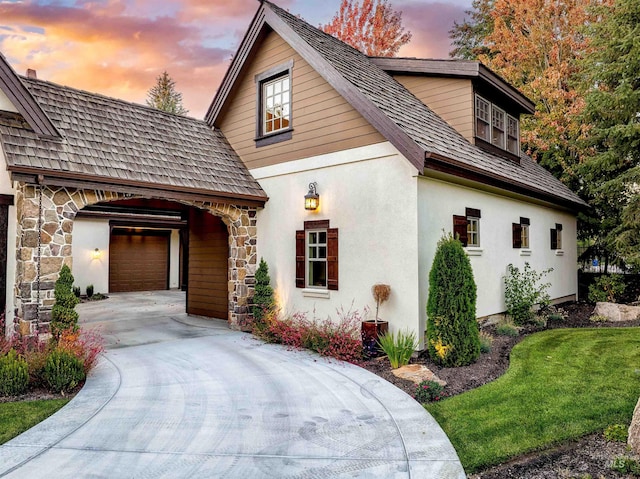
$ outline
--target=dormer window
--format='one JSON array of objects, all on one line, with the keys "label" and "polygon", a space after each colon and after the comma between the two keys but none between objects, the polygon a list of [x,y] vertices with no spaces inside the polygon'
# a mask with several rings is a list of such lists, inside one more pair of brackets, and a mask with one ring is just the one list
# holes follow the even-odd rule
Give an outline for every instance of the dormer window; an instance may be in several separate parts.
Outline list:
[{"label": "dormer window", "polygon": [[492,128],[491,143],[496,146],[503,149],[505,148],[505,112],[499,108],[492,104]]},{"label": "dormer window", "polygon": [[475,97],[475,134],[476,138],[491,145],[496,148],[506,151],[514,155],[519,156],[520,152],[519,129],[519,120],[515,117],[506,113],[505,110],[492,103],[477,94]]},{"label": "dormer window", "polygon": [[516,155],[520,155],[519,132],[519,124],[518,120],[510,115],[508,115],[507,138],[507,151]]},{"label": "dormer window", "polygon": [[490,124],[491,120],[491,104],[479,96],[476,96],[476,136],[488,142],[492,141],[491,140]]}]

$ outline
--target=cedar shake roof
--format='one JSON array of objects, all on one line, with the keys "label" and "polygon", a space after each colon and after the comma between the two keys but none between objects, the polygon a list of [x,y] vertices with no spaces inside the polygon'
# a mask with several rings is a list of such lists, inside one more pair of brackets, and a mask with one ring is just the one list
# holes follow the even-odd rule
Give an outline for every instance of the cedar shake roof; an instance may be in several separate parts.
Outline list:
[{"label": "cedar shake roof", "polygon": [[0,132],[8,169],[20,178],[27,174],[104,183],[107,190],[109,185],[120,185],[189,194],[197,194],[204,199],[239,199],[263,204],[267,199],[265,193],[243,164],[220,131],[213,131],[204,121],[166,113],[156,109],[66,87],[47,82],[22,77],[21,81],[61,135],[61,139],[44,139],[34,131],[0,119]]},{"label": "cedar shake roof", "polygon": [[546,170],[523,154],[519,165],[512,161],[487,152],[469,142],[390,75],[377,66],[372,59],[266,0],[262,0],[261,5],[219,90],[206,116],[208,123],[213,126],[225,100],[242,69],[242,65],[259,37],[258,31],[268,25],[288,43],[368,121],[422,173],[426,168],[456,175],[572,208],[584,208],[587,204]]}]

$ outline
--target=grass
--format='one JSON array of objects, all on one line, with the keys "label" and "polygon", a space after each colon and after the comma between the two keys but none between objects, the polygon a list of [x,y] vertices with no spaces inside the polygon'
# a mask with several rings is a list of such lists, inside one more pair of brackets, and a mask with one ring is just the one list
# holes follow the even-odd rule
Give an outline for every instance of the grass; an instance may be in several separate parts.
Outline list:
[{"label": "grass", "polygon": [[526,338],[512,350],[510,367],[506,374],[497,380],[475,390],[425,406],[445,431],[455,447],[468,474],[525,453],[542,449],[601,430],[612,424],[629,424],[640,392],[640,328],[607,328],[603,329],[560,329],[545,331]]},{"label": "grass", "polygon": [[0,444],[3,444],[18,435],[50,416],[69,402],[69,399],[54,399],[52,400],[46,400],[0,403]]}]

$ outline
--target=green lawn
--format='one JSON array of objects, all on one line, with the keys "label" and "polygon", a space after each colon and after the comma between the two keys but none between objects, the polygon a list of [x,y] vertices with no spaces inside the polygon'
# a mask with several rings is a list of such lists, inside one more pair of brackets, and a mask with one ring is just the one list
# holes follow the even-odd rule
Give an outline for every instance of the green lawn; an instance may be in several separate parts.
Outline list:
[{"label": "green lawn", "polygon": [[598,329],[559,329],[545,331],[528,337],[512,350],[510,368],[503,377],[478,389],[426,406],[447,434],[457,451],[466,471],[470,473],[513,457],[602,430],[609,425],[618,423],[629,424],[636,403],[640,394],[640,328],[602,328]]},{"label": "green lawn", "polygon": [[0,444],[4,443],[42,421],[54,413],[59,409],[69,402],[69,399],[54,399],[52,400],[46,400],[19,402],[0,403]]}]

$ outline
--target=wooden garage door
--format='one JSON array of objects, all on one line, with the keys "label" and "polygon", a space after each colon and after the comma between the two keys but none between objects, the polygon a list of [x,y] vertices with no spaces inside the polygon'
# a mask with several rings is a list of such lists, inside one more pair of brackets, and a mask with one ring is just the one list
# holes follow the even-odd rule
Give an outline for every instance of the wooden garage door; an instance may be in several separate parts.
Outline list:
[{"label": "wooden garage door", "polygon": [[228,269],[228,235],[227,228],[220,218],[201,210],[191,209],[189,219],[189,252],[187,298],[187,313],[222,319],[228,319],[228,295],[227,291]]},{"label": "wooden garage door", "polygon": [[170,231],[157,231],[135,232],[114,229],[111,235],[109,255],[109,292],[149,291],[168,289],[169,269],[169,247]]}]

